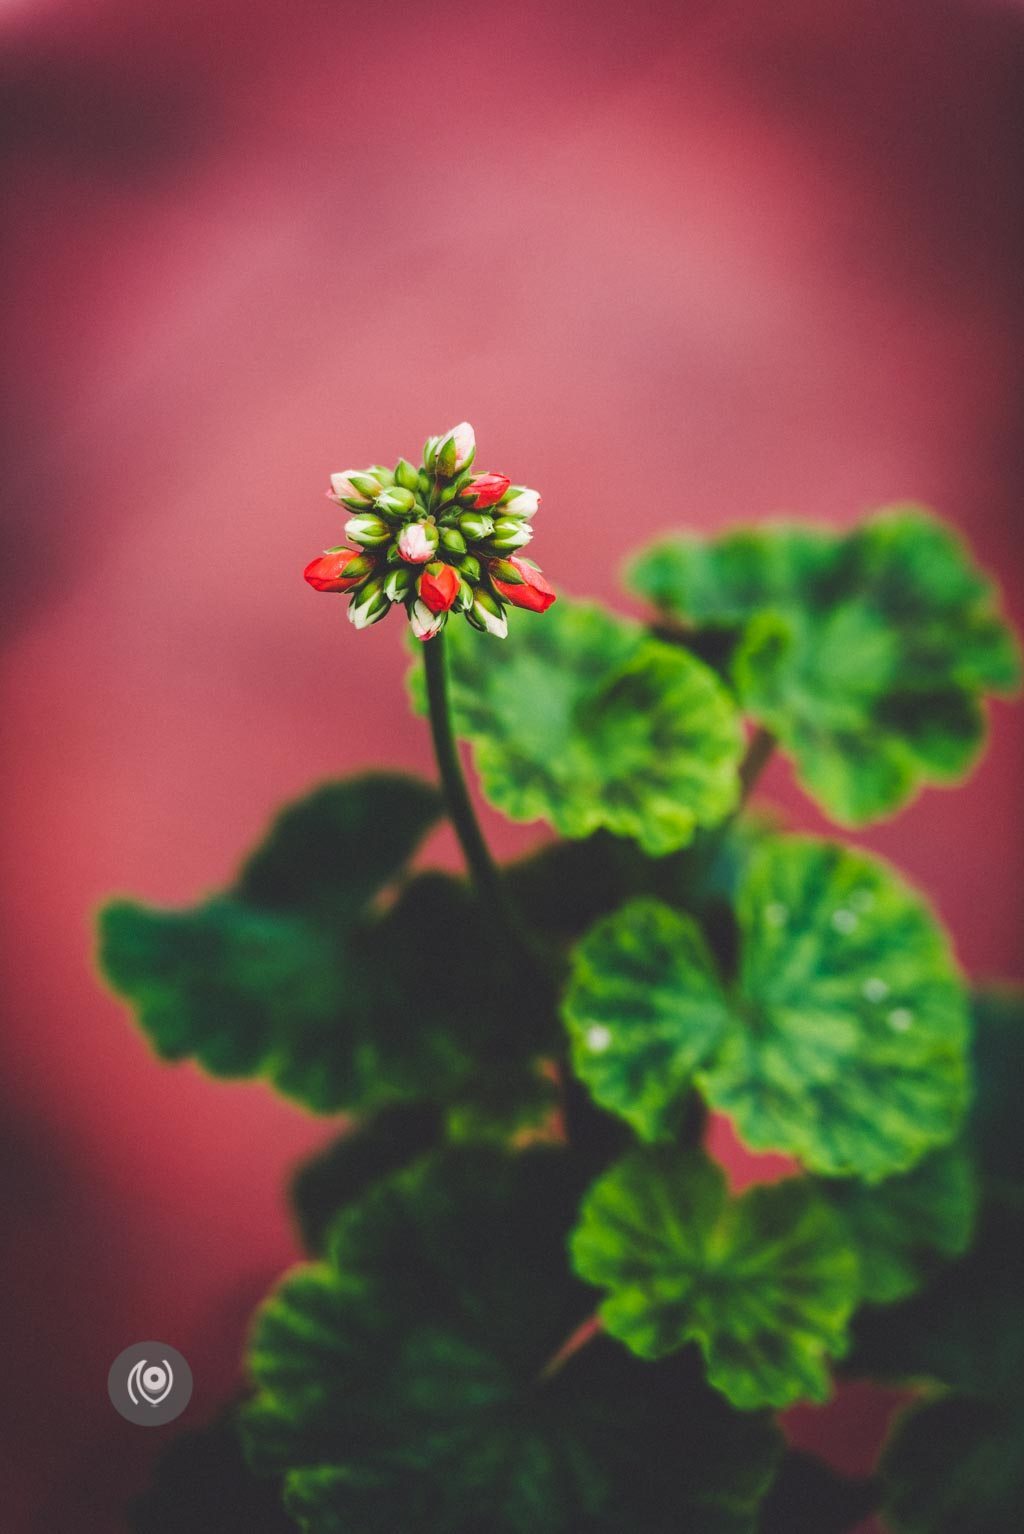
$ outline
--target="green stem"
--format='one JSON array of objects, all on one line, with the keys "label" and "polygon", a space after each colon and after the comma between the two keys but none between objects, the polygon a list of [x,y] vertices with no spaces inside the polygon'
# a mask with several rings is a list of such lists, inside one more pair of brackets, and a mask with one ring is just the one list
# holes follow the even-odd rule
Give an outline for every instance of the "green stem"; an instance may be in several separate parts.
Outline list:
[{"label": "green stem", "polygon": [[447,810],[462,849],[470,876],[482,902],[504,921],[508,922],[509,914],[498,872],[483,837],[469,796],[453,730],[448,692],[446,655],[443,631],[423,644],[424,665],[432,739]]},{"label": "green stem", "polygon": [[741,805],[746,802],[773,752],[776,744],[776,738],[773,733],[762,726],[758,726],[751,738],[746,752],[739,769],[741,788]]}]

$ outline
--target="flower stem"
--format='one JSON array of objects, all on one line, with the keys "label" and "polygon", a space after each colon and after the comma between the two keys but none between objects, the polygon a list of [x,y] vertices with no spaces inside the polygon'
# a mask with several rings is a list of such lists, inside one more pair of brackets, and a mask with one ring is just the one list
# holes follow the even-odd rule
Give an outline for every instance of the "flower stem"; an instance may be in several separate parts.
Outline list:
[{"label": "flower stem", "polygon": [[506,923],[509,915],[497,869],[486,845],[469,796],[453,730],[448,692],[447,664],[443,631],[423,644],[424,666],[432,739],[447,810],[464,855],[469,873],[481,901]]}]

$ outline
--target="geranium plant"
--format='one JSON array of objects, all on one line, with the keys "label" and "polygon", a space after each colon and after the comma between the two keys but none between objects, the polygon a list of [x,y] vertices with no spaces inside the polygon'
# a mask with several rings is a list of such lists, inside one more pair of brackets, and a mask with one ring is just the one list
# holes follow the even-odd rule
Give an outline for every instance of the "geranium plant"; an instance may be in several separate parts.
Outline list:
[{"label": "geranium plant", "polygon": [[[303,1528],[311,1534],[826,1534],[852,1527],[874,1507],[906,1534],[1008,1534],[1022,1498],[1024,1161],[1015,1095],[1022,1055],[1020,1003],[1011,995],[972,998],[935,911],[892,867],[841,840],[791,835],[745,806],[769,753],[783,750],[808,794],[841,827],[893,814],[922,786],[962,779],[984,744],[984,695],[1016,686],[1018,657],[989,585],[949,529],[919,507],[888,508],[846,533],[789,523],[659,542],[632,561],[628,583],[651,607],[647,624],[556,594],[525,554],[540,496],[500,474],[476,472],[470,426],[427,441],[422,461],[332,475],[330,495],[347,513],[344,538],[304,572],[317,591],[344,595],[357,630],[401,610],[414,637],[413,706],[429,715],[441,787],[386,772],[323,785],[282,812],[228,889],[183,912],[114,901],[101,916],[101,965],[164,1060],[193,1059],[218,1076],[259,1076],[314,1111],[347,1117],[338,1141],[298,1175],[292,1193],[309,1261],[286,1276],[255,1318],[247,1362],[252,1390],[231,1418],[177,1446],[133,1516],[139,1531]],[[826,1402],[839,1375],[915,1382],[874,1479],[853,1483],[786,1447],[774,1416],[796,1402]],[[510,819],[548,822],[559,838],[505,868],[492,861],[468,795],[456,742],[468,741],[483,795]],[[709,1114],[724,1115],[747,1147],[788,1156],[792,1174],[737,1194],[705,1146]],[[413,867],[419,842],[446,813],[465,853],[465,878]]]}]

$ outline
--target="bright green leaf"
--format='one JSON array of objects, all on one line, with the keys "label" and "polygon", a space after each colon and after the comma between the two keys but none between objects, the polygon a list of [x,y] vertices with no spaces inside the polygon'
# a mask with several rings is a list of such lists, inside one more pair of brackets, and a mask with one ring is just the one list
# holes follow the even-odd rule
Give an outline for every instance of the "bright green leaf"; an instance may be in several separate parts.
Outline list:
[{"label": "bright green leaf", "polygon": [[[735,807],[739,787],[737,771],[744,744],[737,711],[725,688],[708,668],[680,649],[646,637],[641,627],[592,606],[562,600],[538,622],[518,626],[505,645],[484,643],[464,624],[446,630],[456,732],[471,742],[486,797],[513,820],[548,819],[565,837],[582,838],[602,828],[635,839],[654,857],[689,843],[697,826],[717,823]],[[423,707],[422,680],[417,669],[412,678],[413,693]]]},{"label": "bright green leaf", "polygon": [[258,1394],[244,1416],[250,1455],[260,1471],[285,1474],[287,1504],[308,1534],[622,1534],[624,1528],[671,1534],[686,1525],[710,1534],[755,1534],[758,1504],[779,1453],[776,1434],[764,1417],[734,1414],[706,1388],[685,1358],[647,1367],[600,1335],[552,1373],[544,1369],[587,1314],[592,1298],[569,1271],[564,1248],[580,1194],[579,1174],[564,1150],[529,1151],[513,1156],[477,1149],[444,1152],[381,1183],[340,1215],[330,1236],[328,1262],[299,1269],[285,1280],[258,1320],[249,1361]]},{"label": "bright green leaf", "polygon": [[983,693],[1013,690],[1019,679],[1019,659],[1012,634],[998,616],[993,590],[953,532],[920,507],[897,507],[878,514],[846,535],[784,523],[734,531],[710,542],[689,535],[657,544],[640,556],[630,569],[633,587],[671,617],[695,628],[680,630],[682,641],[700,649],[703,631],[729,635],[722,661],[745,707],[793,755],[802,784],[837,821],[856,825],[899,809],[923,783],[956,781],[975,761],[984,738]]},{"label": "bright green leaf", "polygon": [[100,915],[100,960],[109,983],[129,1001],[159,1054],[169,1061],[192,1057],[217,1076],[267,1076],[279,1090],[319,1111],[368,1111],[386,1104],[459,1093],[482,1067],[509,1078],[545,1041],[547,1008],[490,933],[467,890],[455,880],[428,874],[400,885],[397,898],[379,910],[377,898],[403,876],[405,863],[440,811],[436,793],[410,778],[368,777],[322,788],[286,811],[230,889],[189,910],[166,912],[129,901],[114,901]]},{"label": "bright green leaf", "polygon": [[818,1187],[843,1217],[861,1265],[861,1298],[877,1304],[889,1304],[913,1294],[936,1264],[937,1255],[950,1259],[966,1251],[973,1231],[976,1196],[974,1172],[966,1150],[959,1143],[926,1156],[911,1171],[873,1186],[851,1178],[819,1180]]},{"label": "bright green leaf", "polygon": [[913,1166],[928,1149],[950,1141],[962,1121],[969,1091],[967,1006],[963,986],[942,928],[925,902],[879,860],[826,841],[780,837],[763,842],[752,855],[737,898],[741,951],[734,1003],[739,1022],[698,1080],[710,1104],[733,1118],[741,1138],[753,1148],[792,1153],[814,1170],[831,1175],[855,1174],[873,1182]]},{"label": "bright green leaf", "polygon": [[637,900],[595,926],[574,952],[572,980],[563,1005],[572,1045],[574,1067],[599,1103],[623,1115],[646,1141],[664,1138],[678,1127],[694,1071],[712,1053],[730,1024],[729,1004],[708,948],[695,922],[656,900]]},{"label": "bright green leaf", "polygon": [[574,1265],[584,1279],[611,1292],[601,1311],[607,1330],[644,1358],[658,1358],[696,1341],[705,1357],[709,1379],[736,1407],[785,1406],[802,1399],[824,1401],[831,1390],[827,1358],[844,1353],[848,1320],[858,1297],[858,1269],[841,1221],[811,1184],[795,1179],[730,1198],[722,1170],[700,1153],[658,1148],[635,1151],[611,1168],[588,1190],[572,1245]]},{"label": "bright green leaf", "polygon": [[712,1106],[732,1116],[742,1140],[755,1149],[787,1152],[825,1175],[858,1175],[873,1182],[912,1167],[929,1148],[950,1141],[961,1121],[968,1093],[966,1001],[944,934],[926,905],[878,860],[824,841],[764,836],[754,844],[738,883],[739,970],[733,981],[719,974],[691,919],[651,901],[635,901],[598,925],[576,950],[564,1011],[573,1041],[574,1065],[598,1102],[626,1117],[646,1139],[669,1138],[682,1110],[681,1097],[694,1082]]}]

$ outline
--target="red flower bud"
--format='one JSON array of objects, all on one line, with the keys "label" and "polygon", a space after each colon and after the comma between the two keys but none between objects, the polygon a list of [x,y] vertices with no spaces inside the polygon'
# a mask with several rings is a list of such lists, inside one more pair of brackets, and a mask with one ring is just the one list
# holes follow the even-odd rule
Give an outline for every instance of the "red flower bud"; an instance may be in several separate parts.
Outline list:
[{"label": "red flower bud", "polygon": [[[303,572],[305,580],[318,591],[341,592],[352,590],[364,580],[372,567],[364,556],[349,548],[342,548],[324,554],[310,563]],[[358,561],[358,567],[353,574],[346,576],[345,571],[354,561]]]},{"label": "red flower bud", "polygon": [[539,613],[544,612],[556,599],[556,594],[539,571],[526,562],[513,556],[508,560],[522,576],[523,584],[508,584],[491,576],[492,583],[503,599],[511,605]]},{"label": "red flower bud", "polygon": [[459,500],[468,504],[479,510],[493,506],[499,502],[509,488],[510,480],[505,476],[489,472],[472,478],[459,493]]},{"label": "red flower bud", "polygon": [[432,613],[437,614],[448,611],[454,603],[459,593],[460,587],[459,576],[452,566],[444,564],[430,565],[423,573],[419,581],[419,597]]}]

